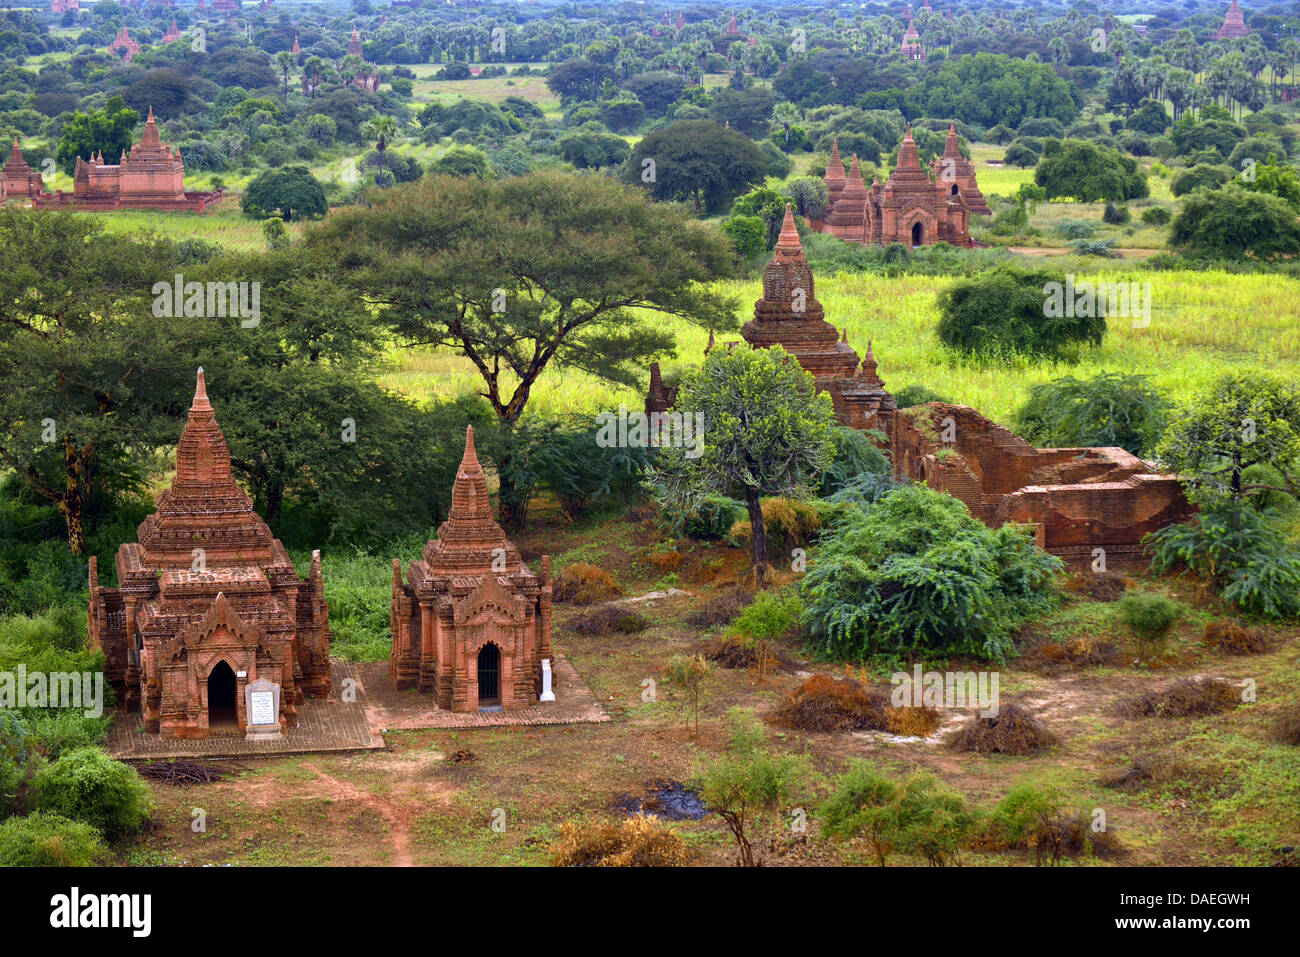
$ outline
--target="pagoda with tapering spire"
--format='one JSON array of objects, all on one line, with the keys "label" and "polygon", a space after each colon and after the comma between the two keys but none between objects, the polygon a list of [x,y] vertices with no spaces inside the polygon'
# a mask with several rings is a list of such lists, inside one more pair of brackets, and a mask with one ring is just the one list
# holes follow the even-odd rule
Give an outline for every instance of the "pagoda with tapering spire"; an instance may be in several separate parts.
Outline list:
[{"label": "pagoda with tapering spire", "polygon": [[1238,0],[1231,0],[1231,5],[1226,13],[1223,25],[1214,33],[1213,38],[1217,40],[1242,38],[1250,35],[1251,31],[1245,24],[1243,14],[1238,5]]},{"label": "pagoda with tapering spire", "polygon": [[931,160],[931,170],[936,182],[948,188],[951,195],[962,194],[971,215],[991,215],[991,210],[978,186],[975,171],[971,162],[962,155],[954,123],[950,125],[943,154]]},{"label": "pagoda with tapering spire", "polygon": [[284,731],[296,726],[298,705],[305,696],[328,696],[330,684],[328,607],[324,595],[319,551],[313,552],[307,578],[300,578],[282,543],[275,538],[233,476],[229,447],[217,422],[200,367],[193,399],[177,448],[175,479],[137,530],[137,542],[123,544],[116,553],[117,588],[100,586],[96,558],[90,559],[89,641],[106,654],[105,676],[128,709],[142,711],[144,730],[180,739],[243,733],[251,723],[244,701],[246,685],[264,679],[278,689],[279,712],[272,718]]},{"label": "pagoda with tapering spire", "polygon": [[9,158],[0,172],[0,201],[34,199],[43,193],[43,181],[40,172],[32,169],[25,159],[21,151],[19,138],[15,137]]},{"label": "pagoda with tapering spire", "polygon": [[906,59],[923,62],[926,58],[926,52],[920,41],[920,36],[909,14],[908,24],[901,44],[900,53]]},{"label": "pagoda with tapering spire", "polygon": [[410,562],[404,579],[400,559],[394,559],[390,619],[393,637],[389,672],[395,685],[431,694],[437,707],[452,711],[517,710],[536,703],[542,690],[543,662],[551,659],[551,585],[549,556],[542,555],[539,575],[530,570],[494,518],[486,480],[475,450],[473,428],[468,426],[463,457],[453,484],[449,516],[423,550],[422,560]]}]

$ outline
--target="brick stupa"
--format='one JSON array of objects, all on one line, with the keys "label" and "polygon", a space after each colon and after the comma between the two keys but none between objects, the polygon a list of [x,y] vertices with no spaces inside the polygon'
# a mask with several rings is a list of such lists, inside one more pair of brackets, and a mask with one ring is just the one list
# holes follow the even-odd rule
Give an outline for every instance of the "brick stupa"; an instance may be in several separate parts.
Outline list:
[{"label": "brick stupa", "polygon": [[0,174],[0,200],[13,200],[34,199],[43,193],[43,182],[41,174],[31,168],[22,155],[19,140],[15,138],[10,155]]},{"label": "brick stupa", "polygon": [[920,37],[913,21],[909,18],[907,27],[900,48],[900,54],[906,59],[918,61],[924,61],[926,57],[926,52],[920,41]]},{"label": "brick stupa", "polygon": [[1213,39],[1231,39],[1249,36],[1251,31],[1244,22],[1244,17],[1238,5],[1237,0],[1232,0],[1230,7],[1226,13],[1223,25],[1213,34]]},{"label": "brick stupa", "polygon": [[542,555],[539,575],[531,572],[493,517],[485,475],[477,458],[472,426],[467,428],[464,454],[454,482],[449,516],[423,550],[422,560],[410,562],[404,582],[400,560],[394,559],[390,619],[393,635],[390,674],[397,688],[414,688],[432,695],[438,708],[462,712],[496,709],[517,710],[537,703],[542,685],[542,661],[551,658],[551,585],[549,556]]},{"label": "brick stupa", "polygon": [[281,542],[274,537],[232,475],[230,450],[216,421],[200,368],[192,405],[177,447],[175,480],[157,499],[154,512],[139,525],[136,542],[123,544],[116,553],[117,588],[100,586],[95,558],[90,559],[89,640],[106,654],[106,678],[129,710],[142,710],[145,731],[180,738],[204,737],[214,733],[242,734],[249,725],[243,692],[248,683],[267,678],[281,689],[278,720],[283,729],[293,728],[302,696],[324,696],[330,692],[328,607],[324,597],[319,551],[313,552],[308,578],[300,578]]},{"label": "brick stupa", "polygon": [[951,195],[961,194],[965,201],[970,215],[991,215],[991,210],[978,186],[975,171],[972,163],[962,155],[954,124],[951,123],[942,156],[934,158],[931,162],[931,170],[937,182],[948,189]]}]

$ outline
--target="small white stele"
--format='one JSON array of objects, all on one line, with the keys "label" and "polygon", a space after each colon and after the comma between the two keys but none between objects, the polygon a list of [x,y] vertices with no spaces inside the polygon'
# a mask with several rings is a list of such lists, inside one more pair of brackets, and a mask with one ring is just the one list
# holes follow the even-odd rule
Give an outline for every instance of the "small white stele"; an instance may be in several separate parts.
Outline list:
[{"label": "small white stele", "polygon": [[251,693],[251,706],[248,723],[255,726],[274,725],[278,724],[275,712],[274,692],[268,691],[256,691]]},{"label": "small white stele", "polygon": [[542,702],[552,702],[557,699],[552,689],[552,673],[551,664],[549,659],[542,659],[542,691],[539,700]]}]

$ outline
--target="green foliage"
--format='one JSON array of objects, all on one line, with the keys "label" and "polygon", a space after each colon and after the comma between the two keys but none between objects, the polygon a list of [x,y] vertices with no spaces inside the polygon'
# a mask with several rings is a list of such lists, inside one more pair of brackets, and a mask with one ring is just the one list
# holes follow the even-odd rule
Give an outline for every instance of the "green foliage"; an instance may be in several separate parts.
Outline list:
[{"label": "green foliage", "polygon": [[13,711],[0,711],[0,820],[23,812],[27,806],[29,781],[41,764],[33,738],[21,717]]},{"label": "green foliage", "polygon": [[1116,205],[1107,201],[1103,211],[1102,221],[1110,225],[1125,225],[1130,221],[1131,215],[1127,207],[1123,205]]},{"label": "green foliage", "polygon": [[52,812],[93,826],[111,840],[127,837],[140,831],[147,821],[153,806],[152,791],[133,767],[112,759],[97,747],[84,747],[67,752],[52,764],[38,772],[34,780],[34,807],[38,810]]},{"label": "green foliage", "polygon": [[974,278],[954,283],[940,294],[938,336],[943,343],[965,352],[989,355],[1015,353],[1058,355],[1067,348],[1081,344],[1100,345],[1106,329],[1105,315],[1067,317],[1064,310],[1051,309],[1050,290],[1063,286],[1063,276],[1049,271],[1022,271],[1011,268],[997,268]]},{"label": "green foliage", "polygon": [[861,838],[865,840],[882,868],[893,847],[892,841],[896,836],[896,805],[901,791],[896,783],[860,759],[852,759],[847,771],[835,780],[833,793],[819,808],[824,835],[845,841]]},{"label": "green foliage", "polygon": [[766,590],[758,594],[753,602],[743,609],[732,625],[732,633],[751,642],[771,642],[785,635],[796,625],[804,610],[803,602],[796,593],[784,596]]},{"label": "green foliage", "polygon": [[1048,117],[1065,124],[1078,116],[1080,101],[1072,84],[1058,76],[1049,63],[1034,62],[1005,54],[981,52],[944,60],[937,70],[927,70],[919,83],[910,84],[905,91],[910,116],[948,117],[983,128],[1002,123],[1016,126],[1025,117]]},{"label": "green foliage", "polygon": [[918,771],[907,778],[890,817],[890,842],[898,851],[923,857],[930,866],[943,866],[954,861],[961,846],[974,830],[976,822],[974,815],[966,808],[964,799],[959,792],[945,785],[929,772]]},{"label": "green foliage", "polygon": [[697,776],[701,800],[724,820],[737,843],[740,864],[753,867],[757,862],[751,845],[756,832],[779,809],[781,804],[798,793],[810,768],[805,757],[775,753],[766,747],[766,733],[762,724],[751,711],[734,708],[729,712],[731,731],[726,749],[722,755],[703,761]]},{"label": "green foliage", "polygon": [[785,210],[792,201],[790,197],[783,193],[767,187],[762,187],[734,200],[732,208],[732,217],[759,217],[764,223],[765,248],[769,250],[774,248],[783,224]]},{"label": "green foliage", "polygon": [[743,260],[766,251],[766,225],[761,217],[749,215],[738,216],[733,214],[721,227],[723,231],[730,239],[737,256]]},{"label": "green foliage", "polygon": [[1281,165],[1276,156],[1270,152],[1265,161],[1256,164],[1253,171],[1253,179],[1243,176],[1242,187],[1249,191],[1274,195],[1286,202],[1295,211],[1300,214],[1300,174],[1291,166]]},{"label": "green foliage", "polygon": [[623,138],[600,128],[598,124],[584,124],[584,126],[566,133],[560,137],[557,143],[561,157],[579,169],[597,169],[623,164],[630,152],[630,148]]},{"label": "green foliage", "polygon": [[242,196],[241,205],[244,212],[251,216],[264,219],[277,215],[287,222],[296,219],[312,219],[324,217],[329,210],[323,187],[306,166],[287,166],[262,172],[249,183]]},{"label": "green foliage", "polygon": [[1170,183],[1171,192],[1177,198],[1199,189],[1216,190],[1233,178],[1234,173],[1230,167],[1214,164],[1200,164],[1185,169],[1175,175]]},{"label": "green foliage", "polygon": [[1030,784],[1022,783],[1012,788],[993,811],[988,822],[988,830],[996,840],[1010,847],[1024,846],[1044,824],[1057,816],[1061,810],[1055,794],[1037,788]]},{"label": "green foliage", "polygon": [[884,439],[884,435],[846,427],[834,426],[835,454],[830,466],[822,472],[819,493],[823,498],[839,491],[863,474],[883,475],[892,471],[891,463],[875,442]]},{"label": "green foliage", "polygon": [[0,824],[0,867],[84,867],[107,862],[108,851],[99,835],[92,826],[52,813],[37,813],[24,817],[13,817]]},{"label": "green foliage", "polygon": [[697,214],[716,212],[737,195],[762,183],[767,173],[767,162],[755,144],[740,132],[723,128],[711,119],[680,121],[649,133],[638,142],[624,167],[622,176],[625,182],[646,188],[655,199],[691,201]]},{"label": "green foliage", "polygon": [[800,588],[807,607],[804,618],[816,647],[832,658],[864,660],[877,656],[899,661],[915,655],[967,656],[1000,662],[1012,651],[1011,634],[1023,621],[1052,607],[1051,580],[1062,561],[1035,548],[1029,532],[1009,525],[992,531],[971,516],[962,501],[919,485],[907,485],[889,492],[868,507],[852,509],[820,541],[820,550]]},{"label": "green foliage", "polygon": [[815,177],[805,176],[788,181],[785,188],[793,203],[797,214],[806,219],[820,219],[824,216],[829,200],[828,188],[823,180]]},{"label": "green foliage", "polygon": [[104,108],[87,112],[74,112],[64,120],[55,159],[60,170],[66,175],[73,176],[77,158],[88,160],[94,155],[102,153],[105,163],[116,164],[123,152],[132,148],[134,129],[141,119],[140,113],[128,107],[122,96],[112,96],[106,102]]},{"label": "green foliage", "polygon": [[1152,569],[1159,574],[1185,567],[1214,585],[1225,600],[1231,601],[1245,612],[1273,619],[1293,619],[1300,616],[1300,547],[1284,535],[1277,514],[1246,508],[1235,510],[1225,509],[1201,511],[1191,522],[1168,526],[1148,536],[1146,542],[1153,552]]},{"label": "green foliage", "polygon": [[1270,259],[1300,254],[1300,225],[1295,210],[1280,197],[1261,192],[1251,192],[1233,185],[1212,191],[1197,191],[1187,197],[1180,212],[1173,220],[1169,240],[1170,247],[1183,252],[1209,257]]},{"label": "green foliage", "polygon": [[1013,431],[1041,447],[1121,447],[1139,456],[1151,456],[1163,432],[1172,404],[1150,384],[1146,376],[1107,372],[1085,381],[1068,376],[1031,387],[1029,399],[1017,410]]},{"label": "green foliage", "polygon": [[1103,258],[1111,258],[1115,256],[1114,247],[1116,240],[1109,239],[1077,239],[1070,242],[1070,246],[1074,253],[1081,256],[1095,256]]},{"label": "green foliage", "polygon": [[894,395],[898,408],[905,409],[931,402],[951,402],[949,398],[921,384],[912,384],[896,391]]},{"label": "green foliage", "polygon": [[1142,223],[1146,225],[1161,226],[1166,225],[1171,221],[1172,215],[1168,209],[1164,207],[1154,206],[1143,210],[1140,218]]},{"label": "green foliage", "polygon": [[472,177],[479,179],[491,179],[491,172],[487,157],[481,150],[469,145],[455,145],[429,164],[429,175],[434,176]]},{"label": "green foliage", "polygon": [[1060,235],[1069,240],[1090,238],[1100,226],[1093,220],[1072,219],[1068,218],[1059,222],[1055,228]]},{"label": "green foliage", "polygon": [[1143,645],[1156,645],[1163,642],[1173,626],[1187,611],[1186,605],[1161,595],[1148,592],[1130,592],[1118,603],[1118,613],[1121,621],[1130,628]]},{"label": "green foliage", "polygon": [[1048,199],[1071,198],[1084,202],[1113,201],[1142,198],[1148,195],[1145,173],[1138,169],[1136,160],[1116,150],[1082,139],[1066,139],[1062,141],[1050,139],[1044,141],[1043,152],[1035,171],[1035,183],[1046,190]]}]

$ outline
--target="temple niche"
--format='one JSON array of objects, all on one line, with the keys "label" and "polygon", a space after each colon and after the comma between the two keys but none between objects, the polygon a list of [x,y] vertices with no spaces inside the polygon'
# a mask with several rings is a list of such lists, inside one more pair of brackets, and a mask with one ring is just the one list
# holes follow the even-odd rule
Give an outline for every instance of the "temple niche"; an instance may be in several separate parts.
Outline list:
[{"label": "temple niche", "polygon": [[229,449],[207,397],[203,370],[199,368],[195,395],[177,448],[175,480],[157,499],[155,511],[139,525],[137,542],[123,544],[116,553],[117,588],[99,585],[96,558],[90,559],[88,619],[89,640],[106,654],[105,677],[128,710],[141,710],[145,731],[183,739],[245,733],[251,725],[244,694],[250,683],[278,685],[279,710],[271,719],[283,729],[294,728],[303,696],[325,696],[330,692],[329,625],[319,551],[313,552],[308,578],[300,578],[281,542],[275,538],[233,476]]},{"label": "temple niche", "polygon": [[543,674],[551,658],[551,586],[549,556],[542,555],[539,575],[529,569],[493,517],[486,480],[476,455],[472,426],[467,428],[464,454],[454,482],[449,516],[423,550],[422,560],[410,562],[404,582],[400,560],[394,559],[390,622],[393,634],[390,675],[397,689],[414,688],[432,695],[438,708],[460,712],[523,709],[543,699]]},{"label": "temple niche", "polygon": [[902,244],[912,247],[943,242],[967,247],[973,243],[969,234],[970,215],[990,212],[978,185],[973,166],[961,156],[955,130],[951,127],[943,155],[931,163],[936,179],[922,166],[909,123],[899,151],[898,162],[883,185],[877,175],[869,188],[865,187],[856,155],[846,174],[835,141],[824,178],[828,191],[828,205],[820,220],[809,220],[810,228],[850,242],[866,245]]},{"label": "temple niche", "polygon": [[34,205],[39,208],[56,207],[107,211],[130,208],[202,212],[206,207],[222,198],[222,191],[188,192],[184,189],[184,163],[179,150],[162,142],[151,108],[144,126],[141,141],[133,145],[128,153],[124,150],[117,164],[105,163],[102,153],[86,159],[78,155],[73,174],[74,189],[71,195],[60,190],[34,197]]}]

